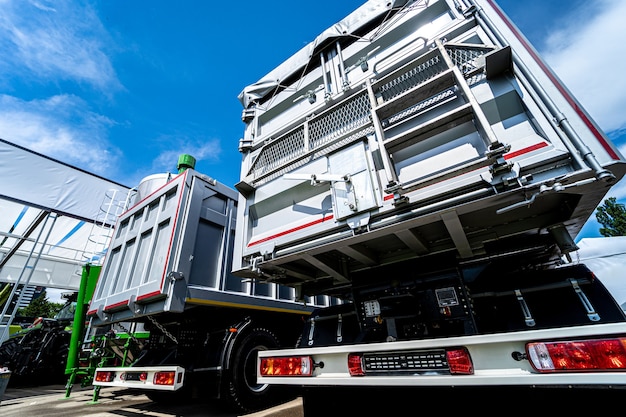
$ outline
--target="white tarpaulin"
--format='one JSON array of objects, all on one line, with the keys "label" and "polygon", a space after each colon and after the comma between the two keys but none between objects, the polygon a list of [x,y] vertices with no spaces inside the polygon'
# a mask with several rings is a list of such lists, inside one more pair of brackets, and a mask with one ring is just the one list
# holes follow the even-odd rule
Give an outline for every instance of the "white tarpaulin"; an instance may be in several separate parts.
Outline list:
[{"label": "white tarpaulin", "polygon": [[402,8],[408,0],[370,0],[361,6],[345,18],[324,31],[315,39],[257,82],[244,88],[238,97],[245,109],[251,102],[259,100],[280,85],[282,81],[303,70],[314,54],[319,52],[319,48],[327,44],[330,40],[342,37],[354,37],[354,32],[358,31],[365,24],[370,22],[373,18],[387,14],[392,10]]},{"label": "white tarpaulin", "polygon": [[0,139],[0,177],[5,179],[0,182],[0,281],[28,285],[75,290],[79,289],[81,268],[84,263],[98,261],[106,247],[109,232],[126,204],[130,188],[44,156]]},{"label": "white tarpaulin", "polygon": [[107,195],[111,196],[116,202],[124,201],[130,188],[63,163],[28,150],[0,139],[0,175],[3,179],[0,183],[0,198],[10,200],[41,209],[48,210],[86,221],[95,222],[100,218],[102,205]]}]

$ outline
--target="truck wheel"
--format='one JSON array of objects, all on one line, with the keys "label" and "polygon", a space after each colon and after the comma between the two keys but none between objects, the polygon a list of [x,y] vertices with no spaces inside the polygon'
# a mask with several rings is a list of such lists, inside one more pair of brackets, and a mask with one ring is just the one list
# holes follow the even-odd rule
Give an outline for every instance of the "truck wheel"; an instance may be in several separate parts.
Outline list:
[{"label": "truck wheel", "polygon": [[277,404],[290,398],[290,390],[286,388],[257,383],[257,355],[258,351],[280,348],[280,344],[276,336],[268,330],[259,328],[253,330],[234,347],[228,383],[228,395],[231,405],[245,411],[256,411]]}]

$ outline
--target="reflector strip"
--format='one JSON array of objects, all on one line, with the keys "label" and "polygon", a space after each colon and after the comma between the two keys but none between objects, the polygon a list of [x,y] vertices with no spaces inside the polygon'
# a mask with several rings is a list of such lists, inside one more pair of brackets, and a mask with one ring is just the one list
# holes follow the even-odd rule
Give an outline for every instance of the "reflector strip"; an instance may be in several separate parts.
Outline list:
[{"label": "reflector strip", "polygon": [[581,119],[587,127],[600,143],[613,160],[619,160],[619,157],[595,124],[589,117],[577,101],[563,85],[553,72],[539,56],[533,47],[527,42],[526,38],[522,35],[494,1],[495,0],[486,0],[526,50],[533,58],[539,67],[543,70],[545,74],[564,97],[568,103]]},{"label": "reflector strip", "polygon": [[249,247],[275,239],[301,230],[333,219],[335,217],[332,215],[325,215],[321,218],[292,228],[275,234],[249,243],[246,245]]}]

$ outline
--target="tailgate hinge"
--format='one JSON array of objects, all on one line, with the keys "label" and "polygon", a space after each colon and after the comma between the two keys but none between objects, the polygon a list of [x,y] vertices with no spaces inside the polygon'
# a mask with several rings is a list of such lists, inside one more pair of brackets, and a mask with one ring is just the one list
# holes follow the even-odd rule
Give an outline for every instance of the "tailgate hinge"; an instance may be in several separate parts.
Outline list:
[{"label": "tailgate hinge", "polygon": [[337,330],[336,339],[338,343],[341,343],[342,341],[342,315],[340,314],[338,314],[337,325]]},{"label": "tailgate hinge", "polygon": [[579,285],[577,279],[570,279],[570,282],[574,290],[578,296],[581,302],[587,313],[588,318],[592,321],[599,321],[600,317],[593,307],[591,303],[582,290]]},{"label": "tailgate hinge", "polygon": [[308,345],[311,346],[313,345],[314,341],[313,342],[314,336],[315,318],[313,317],[311,317],[309,321],[310,321],[310,327],[309,332]]},{"label": "tailgate hinge", "polygon": [[520,305],[522,312],[524,316],[525,324],[530,327],[532,327],[536,324],[530,312],[530,310],[520,290],[516,288],[515,293],[516,297]]}]

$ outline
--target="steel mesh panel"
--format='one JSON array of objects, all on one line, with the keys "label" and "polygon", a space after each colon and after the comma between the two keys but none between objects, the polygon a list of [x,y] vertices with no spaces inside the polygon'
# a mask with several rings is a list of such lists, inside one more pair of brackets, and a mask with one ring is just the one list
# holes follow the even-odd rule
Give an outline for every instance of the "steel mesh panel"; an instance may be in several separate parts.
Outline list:
[{"label": "steel mesh panel", "polygon": [[302,155],[305,151],[304,130],[303,126],[300,127],[277,140],[264,148],[255,161],[251,171],[254,177],[256,178]]},{"label": "steel mesh panel", "polygon": [[262,185],[291,171],[299,167],[304,165],[309,162],[307,159],[298,159],[294,161],[285,165],[268,175],[259,178],[255,178],[255,185],[258,186]]},{"label": "steel mesh panel", "polygon": [[462,73],[466,73],[471,71],[479,67],[477,59],[483,55],[486,51],[477,49],[463,48],[446,47],[447,52],[455,65],[460,69]]},{"label": "steel mesh panel", "polygon": [[465,76],[469,85],[471,85],[485,78],[484,72],[470,74],[484,65],[484,61],[480,58],[492,49],[480,48],[456,48],[447,46],[446,49],[450,57],[453,62]]},{"label": "steel mesh panel", "polygon": [[[420,64],[415,66],[398,77],[380,87],[378,93],[386,102],[427,81],[447,69],[445,63],[438,55]],[[476,72],[484,63],[480,59],[490,48],[456,48],[447,46],[446,48],[454,65],[458,67],[467,78],[468,85],[472,85],[484,79],[484,72]],[[455,88],[449,88],[410,106],[382,121],[383,127],[387,127],[415,114],[423,111],[456,95]]]},{"label": "steel mesh panel", "polygon": [[350,143],[374,133],[374,127],[370,124],[364,128],[355,132],[336,142],[328,146],[322,147],[305,158],[297,159],[282,166],[278,169],[270,174],[256,180],[255,183],[258,186],[262,185],[291,171],[310,162],[311,159],[316,159],[325,155]]},{"label": "steel mesh panel", "polygon": [[410,116],[425,110],[451,97],[456,95],[455,88],[450,88],[445,90],[399,112],[386,119],[381,121],[383,127],[385,128]]},{"label": "steel mesh panel", "polygon": [[320,148],[369,123],[371,106],[367,93],[363,92],[348,100],[344,103],[328,112],[323,114],[309,122],[308,128],[309,136],[309,148],[305,147],[304,125],[271,143],[264,148],[256,159],[250,172],[258,185],[303,165],[307,161],[298,161],[299,157],[310,151]]},{"label": "steel mesh panel", "polygon": [[374,133],[375,129],[371,124],[363,129],[356,132],[328,146],[318,149],[318,151],[313,154],[313,159],[316,159],[355,141],[363,138],[369,135]]},{"label": "steel mesh panel", "polygon": [[366,91],[350,99],[343,104],[313,120],[309,124],[309,141],[311,149],[315,149],[326,144],[363,125],[369,123],[371,107]]},{"label": "steel mesh panel", "polygon": [[486,79],[486,75],[484,72],[480,72],[480,73],[475,74],[466,79],[467,84],[470,86],[471,86],[480,81]]},{"label": "steel mesh panel", "polygon": [[444,61],[438,55],[428,60],[409,69],[404,73],[400,75],[396,78],[380,86],[377,94],[386,102],[400,95],[418,85],[432,78],[447,69]]}]

